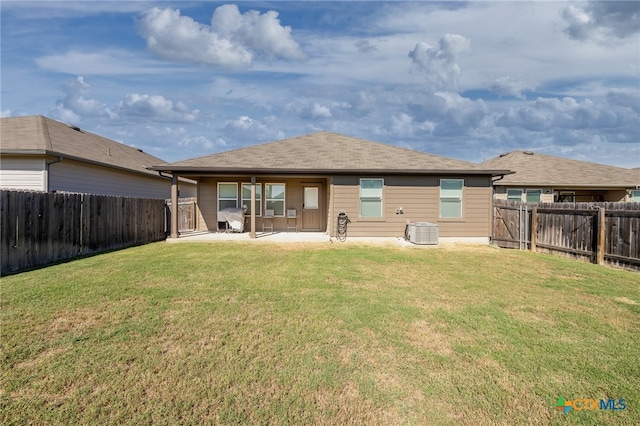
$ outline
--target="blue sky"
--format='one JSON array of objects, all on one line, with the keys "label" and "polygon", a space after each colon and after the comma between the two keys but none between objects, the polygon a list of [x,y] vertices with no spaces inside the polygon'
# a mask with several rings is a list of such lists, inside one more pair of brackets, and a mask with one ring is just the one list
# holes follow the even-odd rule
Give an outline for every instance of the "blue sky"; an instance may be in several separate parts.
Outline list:
[{"label": "blue sky", "polygon": [[274,1],[270,2],[114,1],[1,1],[1,115],[10,116],[42,114],[149,152],[169,162],[325,130],[479,163],[506,151],[525,150],[625,167],[640,167],[640,2],[522,2],[324,2]]}]

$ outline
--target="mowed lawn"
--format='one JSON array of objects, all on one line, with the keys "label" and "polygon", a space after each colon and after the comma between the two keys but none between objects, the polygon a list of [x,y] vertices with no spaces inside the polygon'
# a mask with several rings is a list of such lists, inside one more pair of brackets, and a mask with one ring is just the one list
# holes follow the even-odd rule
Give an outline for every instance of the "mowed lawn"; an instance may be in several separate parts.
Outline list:
[{"label": "mowed lawn", "polygon": [[[3,278],[1,298],[1,424],[391,424],[640,424],[640,274],[539,254],[487,247],[411,248],[348,244],[244,244],[240,243],[178,244],[156,243],[74,261]],[[626,410],[570,410],[566,415],[554,408],[559,399],[625,399]]]}]

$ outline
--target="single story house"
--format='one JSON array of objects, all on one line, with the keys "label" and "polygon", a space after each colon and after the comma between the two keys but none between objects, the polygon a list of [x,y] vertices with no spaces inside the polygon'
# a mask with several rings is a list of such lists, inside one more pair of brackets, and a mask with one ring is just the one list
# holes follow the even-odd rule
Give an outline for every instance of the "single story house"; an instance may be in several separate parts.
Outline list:
[{"label": "single story house", "polygon": [[[249,230],[252,237],[266,225],[277,231],[291,230],[324,232],[336,237],[337,217],[345,212],[350,221],[347,226],[348,236],[377,236],[384,237],[403,236],[407,222],[430,222],[439,225],[439,237],[489,242],[492,196],[492,178],[508,174],[509,170],[496,170],[468,162],[429,154],[325,131],[316,133],[182,161],[154,166],[152,170],[172,174],[173,198],[177,192],[179,176],[197,181],[197,231],[214,231],[218,229],[219,212],[227,208],[246,208],[245,230]],[[273,213],[273,219],[265,218],[266,212]]]},{"label": "single story house", "polygon": [[[162,163],[161,159],[140,150],[43,116],[33,116],[0,118],[0,189],[25,190],[48,192],[68,192],[131,197],[168,199],[170,195],[170,179],[148,169],[152,165]],[[195,196],[195,183],[183,181],[181,197]]]},{"label": "single story house", "polygon": [[640,169],[629,169],[535,153],[530,151],[513,151],[485,161],[481,165],[486,168],[511,169],[514,173],[494,181],[495,198],[531,202],[624,202],[640,200]]}]

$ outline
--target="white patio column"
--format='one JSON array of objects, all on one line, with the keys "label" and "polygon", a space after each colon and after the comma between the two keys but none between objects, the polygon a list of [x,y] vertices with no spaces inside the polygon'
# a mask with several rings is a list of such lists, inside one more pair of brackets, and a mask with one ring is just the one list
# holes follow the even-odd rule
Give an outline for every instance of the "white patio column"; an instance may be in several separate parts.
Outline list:
[{"label": "white patio column", "polygon": [[178,230],[178,179],[176,175],[172,175],[171,182],[171,204],[172,208],[171,215],[171,229],[170,238],[178,238],[179,235]]},{"label": "white patio column", "polygon": [[251,180],[251,214],[250,223],[251,225],[250,238],[256,238],[256,177],[252,175]]}]

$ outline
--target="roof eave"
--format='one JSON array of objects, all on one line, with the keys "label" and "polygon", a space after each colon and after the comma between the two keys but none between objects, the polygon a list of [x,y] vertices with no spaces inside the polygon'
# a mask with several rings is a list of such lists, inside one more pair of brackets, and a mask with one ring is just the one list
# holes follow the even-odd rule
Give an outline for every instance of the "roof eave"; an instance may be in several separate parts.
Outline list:
[{"label": "roof eave", "polygon": [[387,175],[444,175],[449,174],[482,175],[500,176],[515,173],[509,170],[477,169],[315,169],[293,168],[284,169],[282,168],[237,168],[185,166],[179,166],[162,165],[158,166],[149,167],[150,170],[181,174],[195,175],[204,173],[209,174],[241,174],[245,175],[256,174],[265,174],[294,175],[307,174],[340,175],[348,174]]},{"label": "roof eave", "polygon": [[557,183],[523,182],[509,182],[499,181],[494,184],[496,186],[539,187],[547,187],[570,188],[604,189],[617,188],[623,189],[635,187],[639,184],[631,183],[622,183],[604,184],[600,183],[596,184],[570,183]]}]

